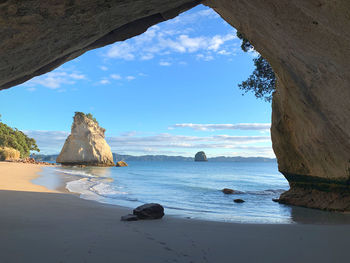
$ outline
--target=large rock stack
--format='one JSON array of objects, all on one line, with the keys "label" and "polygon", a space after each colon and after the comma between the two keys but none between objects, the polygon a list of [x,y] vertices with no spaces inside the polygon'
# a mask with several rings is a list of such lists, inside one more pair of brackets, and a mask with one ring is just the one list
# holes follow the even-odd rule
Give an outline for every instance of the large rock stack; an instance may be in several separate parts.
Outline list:
[{"label": "large rock stack", "polygon": [[99,126],[99,125],[95,119],[89,117],[83,113],[77,112],[74,117],[74,121],[71,129],[71,133],[66,140],[60,154],[57,158],[56,162],[65,165],[81,165],[104,166],[112,166],[114,165],[112,152],[109,146],[105,140],[105,129]]}]

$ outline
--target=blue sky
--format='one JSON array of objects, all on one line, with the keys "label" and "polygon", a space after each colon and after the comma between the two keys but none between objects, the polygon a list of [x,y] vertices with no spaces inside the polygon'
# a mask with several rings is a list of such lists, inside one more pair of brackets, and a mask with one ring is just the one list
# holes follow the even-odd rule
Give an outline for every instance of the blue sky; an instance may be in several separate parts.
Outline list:
[{"label": "blue sky", "polygon": [[58,153],[69,133],[73,115],[75,111],[91,112],[106,130],[106,136],[113,152],[132,155],[157,154],[192,156],[199,150],[204,150],[209,157],[222,155],[231,156],[260,156],[275,157],[272,151],[269,131],[271,114],[271,104],[257,99],[251,93],[242,96],[237,84],[247,78],[253,70],[253,62],[254,52],[248,54],[240,51],[240,41],[236,37],[235,29],[222,20],[215,12],[205,6],[199,6],[173,19],[151,27],[142,35],[89,52],[49,73],[35,78],[21,85],[0,92],[0,110],[3,122],[24,131],[30,136],[35,138],[44,154]]}]

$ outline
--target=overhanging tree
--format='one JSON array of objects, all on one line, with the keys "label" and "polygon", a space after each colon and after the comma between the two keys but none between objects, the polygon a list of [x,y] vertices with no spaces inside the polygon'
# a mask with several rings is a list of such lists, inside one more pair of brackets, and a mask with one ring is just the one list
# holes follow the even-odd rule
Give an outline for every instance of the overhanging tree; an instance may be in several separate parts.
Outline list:
[{"label": "overhanging tree", "polygon": [[[275,89],[276,81],[275,75],[273,70],[268,61],[259,54],[258,57],[253,59],[255,68],[252,74],[248,78],[247,80],[243,81],[238,85],[241,90],[245,93],[249,92],[253,92],[255,96],[269,102],[272,100],[272,94]],[[241,33],[237,31],[237,37],[242,40],[241,48],[244,52],[248,52],[254,50],[253,46],[245,36]]]}]

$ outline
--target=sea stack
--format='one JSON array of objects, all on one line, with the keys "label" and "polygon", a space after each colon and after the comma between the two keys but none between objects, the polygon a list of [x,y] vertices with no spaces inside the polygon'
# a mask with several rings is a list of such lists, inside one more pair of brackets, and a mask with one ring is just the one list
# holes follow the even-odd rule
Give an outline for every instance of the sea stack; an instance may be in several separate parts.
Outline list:
[{"label": "sea stack", "polygon": [[195,161],[198,162],[204,162],[208,161],[206,156],[205,152],[201,151],[199,152],[197,152],[195,156]]},{"label": "sea stack", "polygon": [[56,162],[65,165],[78,165],[101,166],[114,166],[113,157],[111,150],[105,139],[105,129],[99,126],[98,122],[93,118],[91,114],[85,114],[81,112],[75,112],[74,121],[71,128],[71,133],[66,140],[61,152],[57,158]]}]

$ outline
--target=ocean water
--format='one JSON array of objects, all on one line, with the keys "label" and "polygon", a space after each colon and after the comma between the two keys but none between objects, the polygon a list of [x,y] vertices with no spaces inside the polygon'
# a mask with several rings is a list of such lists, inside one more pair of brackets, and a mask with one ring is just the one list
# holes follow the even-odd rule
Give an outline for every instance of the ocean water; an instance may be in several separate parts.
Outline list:
[{"label": "ocean water", "polygon": [[[65,187],[72,192],[79,193],[81,198],[133,208],[145,203],[154,202],[162,204],[167,215],[206,220],[247,223],[350,223],[350,215],[326,212],[310,209],[293,207],[272,202],[272,198],[278,198],[281,193],[289,188],[288,181],[277,171],[277,163],[273,162],[242,163],[226,162],[187,162],[175,161],[171,162],[139,161],[137,162],[129,162],[129,167],[87,167],[83,168],[73,167],[48,167],[43,170],[43,176],[38,178],[34,183],[44,185],[49,188],[53,188],[61,178],[69,178]],[[233,195],[225,195],[220,191],[224,188],[230,188],[239,192]],[[245,203],[234,203],[233,199],[244,199]]]}]

